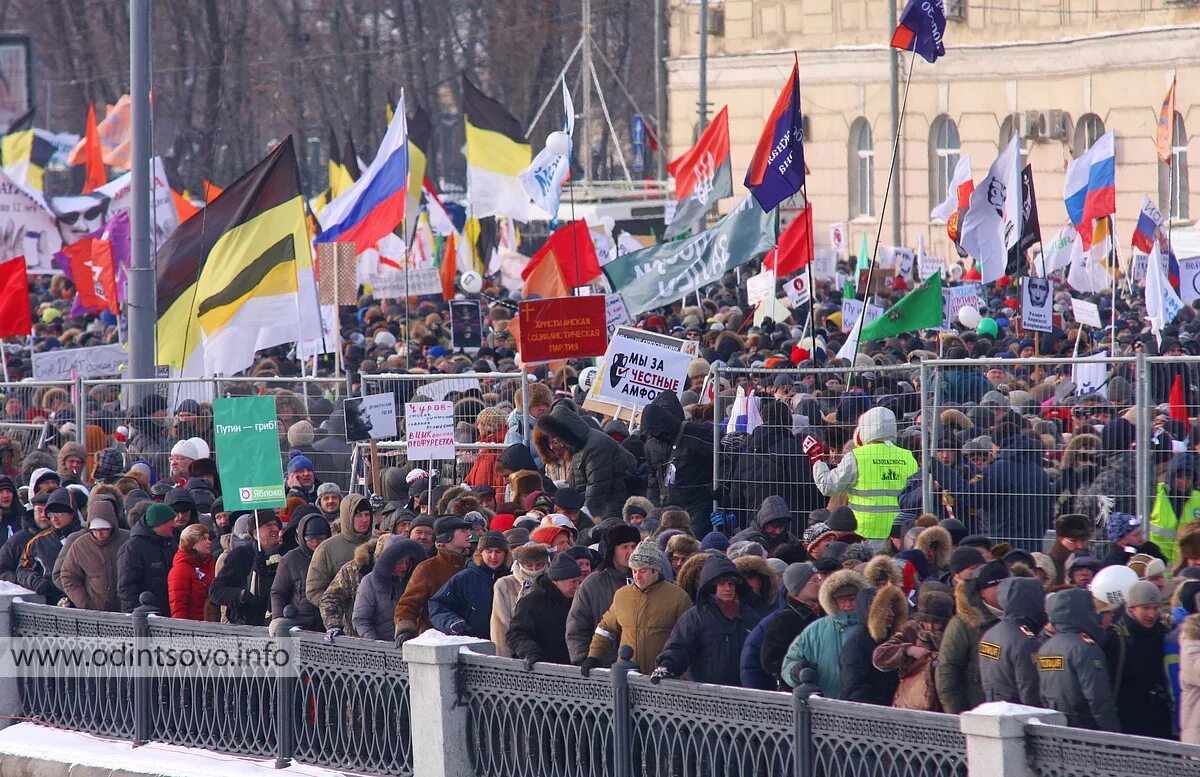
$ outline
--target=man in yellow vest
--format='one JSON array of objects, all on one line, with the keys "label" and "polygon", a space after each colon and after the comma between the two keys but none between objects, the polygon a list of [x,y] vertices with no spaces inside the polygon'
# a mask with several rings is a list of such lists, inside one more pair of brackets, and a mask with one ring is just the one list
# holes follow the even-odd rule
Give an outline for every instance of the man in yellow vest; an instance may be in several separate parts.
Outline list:
[{"label": "man in yellow vest", "polygon": [[854,436],[855,448],[844,454],[837,466],[831,468],[827,461],[824,447],[817,438],[808,435],[801,445],[812,463],[814,481],[822,494],[829,496],[846,493],[848,506],[854,511],[858,524],[858,533],[878,545],[886,540],[899,509],[898,498],[908,478],[918,470],[918,464],[910,451],[896,445],[897,425],[894,413],[886,407],[873,407],[860,416]]},{"label": "man in yellow vest", "polygon": [[1195,473],[1192,453],[1178,453],[1170,460],[1162,482],[1158,484],[1151,514],[1150,529],[1150,540],[1161,549],[1169,566],[1174,563],[1176,555],[1177,532],[1181,525],[1200,518],[1200,492],[1194,488]]}]

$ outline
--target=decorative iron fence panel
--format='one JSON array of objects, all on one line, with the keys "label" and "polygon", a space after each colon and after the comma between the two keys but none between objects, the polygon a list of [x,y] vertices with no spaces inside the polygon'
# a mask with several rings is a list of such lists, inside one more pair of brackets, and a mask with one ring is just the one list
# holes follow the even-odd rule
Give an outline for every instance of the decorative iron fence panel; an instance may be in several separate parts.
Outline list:
[{"label": "decorative iron fence panel", "polygon": [[680,681],[666,681],[656,686],[641,674],[629,673],[629,689],[631,704],[633,774],[639,777],[722,777],[726,775],[743,775],[747,777],[786,777],[791,774],[794,744],[793,705],[791,694],[771,693]]},{"label": "decorative iron fence panel", "polygon": [[612,687],[605,671],[595,671],[590,678],[581,678],[577,667],[542,663],[531,672],[524,672],[521,661],[463,653],[459,658],[459,700],[468,706],[468,736],[475,774],[481,777],[607,777],[614,774]]},{"label": "decorative iron fence panel", "polygon": [[1186,777],[1200,775],[1200,747],[1171,741],[1034,723],[1025,726],[1028,762],[1033,774],[1039,777]]},{"label": "decorative iron fence panel", "polygon": [[812,772],[797,777],[967,777],[966,742],[956,715],[911,711],[873,705],[823,699],[813,696],[806,701],[810,717]]}]

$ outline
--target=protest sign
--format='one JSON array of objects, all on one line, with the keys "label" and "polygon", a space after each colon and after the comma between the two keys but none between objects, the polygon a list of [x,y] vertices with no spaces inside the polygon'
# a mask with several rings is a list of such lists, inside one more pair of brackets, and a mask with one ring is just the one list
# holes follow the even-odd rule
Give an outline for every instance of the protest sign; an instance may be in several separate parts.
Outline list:
[{"label": "protest sign", "polygon": [[1200,298],[1200,257],[1189,257],[1178,259],[1179,275],[1179,295],[1184,305],[1190,305]]},{"label": "protest sign", "polygon": [[411,402],[405,404],[406,438],[406,456],[410,461],[431,460],[453,460],[455,456],[454,431],[454,407],[452,402],[440,401],[436,402]]},{"label": "protest sign", "polygon": [[956,286],[943,286],[942,294],[943,298],[943,317],[942,330],[951,330],[958,321],[958,313],[961,308],[966,307],[980,308],[984,303],[982,288],[982,284],[976,283],[969,283]]},{"label": "protest sign", "polygon": [[[842,300],[842,331],[848,333],[863,315],[863,303],[860,299],[846,298]],[[870,303],[866,308],[866,313],[862,323],[864,327],[883,315],[885,308]]]},{"label": "protest sign", "polygon": [[783,289],[787,296],[793,310],[809,302],[811,296],[807,278],[805,274],[800,274],[786,281],[783,285]]},{"label": "protest sign", "polygon": [[481,386],[479,380],[475,378],[448,378],[421,386],[418,393],[424,397],[434,401],[442,401],[446,395],[452,392],[463,392],[471,389],[480,390]]},{"label": "protest sign", "polygon": [[[122,214],[130,211],[133,205],[132,174],[126,173],[94,191],[78,195],[52,197],[49,202],[50,208],[58,217],[62,243],[69,245],[85,237]],[[152,250],[158,250],[180,225],[161,158],[155,156],[151,161],[151,208]]]},{"label": "protest sign", "polygon": [[777,323],[785,321],[791,316],[791,310],[783,298],[765,300],[756,306],[753,322],[754,326],[761,326],[766,318],[770,318]]},{"label": "protest sign", "polygon": [[836,256],[841,256],[846,254],[847,248],[847,240],[845,223],[835,223],[830,225],[829,229],[831,249]]},{"label": "protest sign", "polygon": [[673,338],[660,338],[664,340],[677,340],[679,346],[673,347],[633,334],[638,331],[625,327],[620,327],[609,342],[605,355],[600,379],[596,381],[591,393],[596,397],[624,407],[641,407],[649,403],[664,389],[681,396],[686,384],[687,370],[693,357],[682,351],[684,341]]},{"label": "protest sign", "polygon": [[826,282],[835,280],[837,273],[837,259],[835,253],[827,249],[815,249],[814,255],[813,268],[814,280],[818,282]]},{"label": "protest sign", "polygon": [[61,250],[63,243],[54,217],[40,192],[22,186],[0,170],[0,234],[4,239],[0,241],[0,262],[19,256],[25,256],[26,269],[28,274],[51,274],[57,271],[52,262],[55,252]]},{"label": "protest sign", "polygon": [[1052,332],[1053,326],[1053,283],[1047,279],[1041,278],[1025,277],[1022,282],[1021,321],[1023,327],[1031,331],[1046,333]]},{"label": "protest sign", "polygon": [[1072,313],[1076,321],[1082,324],[1096,328],[1100,328],[1103,326],[1098,307],[1095,303],[1071,297]]},{"label": "protest sign", "polygon": [[[1075,363],[1072,367],[1072,382],[1076,385],[1074,396],[1083,396],[1095,393],[1107,398],[1108,365],[1102,361],[1090,362]],[[1096,359],[1102,360],[1108,356],[1108,351],[1102,351],[1094,355]]]},{"label": "protest sign", "polygon": [[452,347],[456,349],[479,349],[482,344],[482,327],[481,308],[478,300],[469,299],[450,301],[451,335]]},{"label": "protest sign", "polygon": [[745,288],[747,293],[748,303],[752,307],[757,305],[761,302],[773,297],[774,275],[772,272],[763,272],[747,279]]},{"label": "protest sign", "polygon": [[284,507],[286,490],[283,477],[280,453],[280,437],[274,396],[252,396],[214,399],[213,406],[214,440],[226,511]]},{"label": "protest sign", "polygon": [[622,296],[618,293],[606,294],[606,320],[607,336],[611,337],[617,327],[626,324],[632,324],[633,320],[628,311],[624,303]]},{"label": "protest sign", "polygon": [[442,290],[440,279],[436,268],[422,268],[405,271],[385,270],[365,278],[363,283],[371,287],[372,294],[377,298],[386,299],[403,298],[407,294],[413,296],[420,296],[434,294],[441,294]]},{"label": "protest sign", "polygon": [[520,348],[522,364],[530,364],[556,360],[593,357],[602,355],[606,349],[608,329],[606,325],[608,304],[606,297],[595,295],[584,297],[569,297],[522,301],[519,308],[520,326]]},{"label": "protest sign", "polygon": [[394,393],[389,392],[357,398],[349,398],[344,402],[346,442],[355,442],[373,439],[395,438],[398,434],[396,411],[396,401]]},{"label": "protest sign", "polygon": [[33,377],[37,380],[70,380],[76,377],[87,378],[109,377],[117,375],[128,365],[128,354],[119,343],[85,348],[59,349],[32,354]]}]

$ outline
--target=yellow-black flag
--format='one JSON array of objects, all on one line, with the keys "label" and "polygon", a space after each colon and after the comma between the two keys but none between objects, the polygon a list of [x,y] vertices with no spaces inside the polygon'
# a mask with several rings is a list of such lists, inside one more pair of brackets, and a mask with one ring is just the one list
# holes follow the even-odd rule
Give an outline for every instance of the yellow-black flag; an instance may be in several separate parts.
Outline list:
[{"label": "yellow-black flag", "polygon": [[233,374],[252,365],[255,351],[304,338],[320,336],[312,258],[293,140],[289,136],[262,161],[231,185],[194,218],[184,223],[160,249],[157,266],[157,363],[181,369],[183,375]]},{"label": "yellow-black flag", "polygon": [[42,191],[44,187],[44,172],[55,151],[54,145],[39,135],[33,126],[33,111],[31,110],[14,121],[0,141],[0,163],[10,178],[33,189]]},{"label": "yellow-black flag", "polygon": [[500,103],[487,96],[464,76],[463,81],[463,104],[465,117],[466,151],[468,170],[468,187],[471,215],[479,219],[491,215],[508,216],[518,221],[529,221],[532,215],[532,202],[517,176],[531,164],[532,151],[519,123]]}]

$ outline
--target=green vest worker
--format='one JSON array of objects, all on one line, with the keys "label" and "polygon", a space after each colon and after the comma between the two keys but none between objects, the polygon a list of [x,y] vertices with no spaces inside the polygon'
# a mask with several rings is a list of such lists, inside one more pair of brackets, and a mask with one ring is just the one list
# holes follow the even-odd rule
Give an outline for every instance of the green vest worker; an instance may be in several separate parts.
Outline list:
[{"label": "green vest worker", "polygon": [[1182,525],[1200,518],[1200,493],[1195,488],[1191,454],[1175,454],[1169,464],[1162,481],[1158,484],[1150,518],[1150,540],[1158,545],[1166,557],[1168,567],[1174,563],[1176,556],[1177,532]]},{"label": "green vest worker", "polygon": [[898,511],[898,497],[908,478],[918,470],[917,462],[910,451],[894,444],[897,436],[896,419],[890,408],[876,407],[868,410],[860,417],[854,436],[855,448],[845,454],[834,469],[828,465],[823,444],[811,435],[805,438],[802,445],[812,464],[813,478],[820,492],[827,496],[845,493],[858,522],[858,533],[871,540],[880,541],[886,540]]}]

